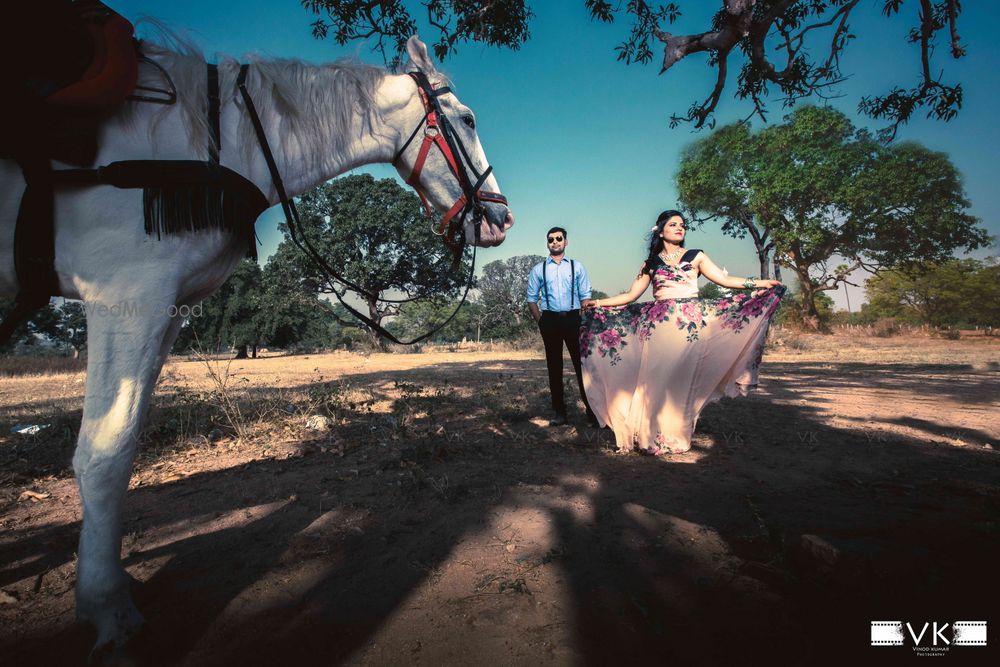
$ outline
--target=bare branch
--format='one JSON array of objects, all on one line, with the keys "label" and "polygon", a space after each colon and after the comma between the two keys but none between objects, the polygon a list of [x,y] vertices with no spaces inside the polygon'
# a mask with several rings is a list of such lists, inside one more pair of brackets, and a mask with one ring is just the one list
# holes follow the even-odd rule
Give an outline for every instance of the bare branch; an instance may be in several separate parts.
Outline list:
[{"label": "bare branch", "polygon": [[727,70],[727,59],[728,53],[719,55],[717,78],[715,86],[712,92],[701,105],[692,105],[686,117],[681,118],[675,115],[671,116],[671,127],[675,126],[682,120],[686,122],[695,121],[695,128],[701,128],[717,105],[725,85]]},{"label": "bare branch", "polygon": [[[747,36],[750,30],[753,10],[756,0],[725,0],[727,19],[722,30],[691,35],[674,35],[654,28],[653,35],[664,44],[664,56],[659,74],[664,73],[680,60],[690,54],[705,51],[715,51],[721,60],[740,40]],[[795,0],[784,0],[789,3]]]},{"label": "bare branch", "polygon": [[966,53],[964,48],[959,43],[959,36],[957,30],[957,16],[959,12],[958,4],[958,0],[947,0],[947,6],[952,56],[956,59],[963,57]]}]

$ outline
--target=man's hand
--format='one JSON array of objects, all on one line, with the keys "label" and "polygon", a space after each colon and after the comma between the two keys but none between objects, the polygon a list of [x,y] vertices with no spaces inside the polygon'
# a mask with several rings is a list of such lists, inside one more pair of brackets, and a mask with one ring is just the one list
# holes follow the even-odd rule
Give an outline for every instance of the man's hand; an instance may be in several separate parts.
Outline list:
[{"label": "man's hand", "polygon": [[529,311],[533,319],[538,323],[541,317],[541,311],[537,303],[533,302],[528,302]]}]

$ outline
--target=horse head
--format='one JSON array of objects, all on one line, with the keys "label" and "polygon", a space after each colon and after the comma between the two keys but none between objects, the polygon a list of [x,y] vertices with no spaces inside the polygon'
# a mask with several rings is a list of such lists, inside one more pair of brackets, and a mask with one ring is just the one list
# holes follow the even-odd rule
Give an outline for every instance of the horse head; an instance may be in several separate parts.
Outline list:
[{"label": "horse head", "polygon": [[466,242],[482,246],[499,245],[514,222],[514,216],[500,190],[480,142],[473,112],[458,99],[432,61],[423,42],[413,35],[407,43],[411,71],[396,80],[395,87],[402,100],[393,123],[400,132],[394,164],[402,177],[416,190],[429,213],[432,207],[444,216],[437,232],[446,236],[446,242],[454,240],[448,226],[460,225]]}]

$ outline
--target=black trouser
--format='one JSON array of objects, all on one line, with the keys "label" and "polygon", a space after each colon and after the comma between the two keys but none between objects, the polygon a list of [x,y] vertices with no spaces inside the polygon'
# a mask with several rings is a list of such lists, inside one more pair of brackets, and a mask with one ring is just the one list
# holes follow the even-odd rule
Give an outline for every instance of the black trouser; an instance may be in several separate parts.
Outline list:
[{"label": "black trouser", "polygon": [[560,414],[566,414],[563,381],[563,343],[567,347],[575,370],[581,395],[589,416],[593,414],[587,401],[583,383],[579,345],[580,315],[578,310],[561,313],[543,310],[538,324],[544,343],[553,410]]}]

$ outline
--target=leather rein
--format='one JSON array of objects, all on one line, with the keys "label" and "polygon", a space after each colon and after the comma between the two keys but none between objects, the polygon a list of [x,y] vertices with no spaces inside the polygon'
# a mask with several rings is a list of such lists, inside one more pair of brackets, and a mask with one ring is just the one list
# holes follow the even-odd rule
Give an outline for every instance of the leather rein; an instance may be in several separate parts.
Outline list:
[{"label": "leather rein", "polygon": [[[463,221],[471,214],[475,220],[485,217],[484,201],[508,205],[506,197],[500,193],[481,190],[482,186],[492,171],[492,166],[488,166],[482,173],[478,172],[459,136],[455,132],[443,111],[438,98],[453,91],[447,86],[435,87],[422,71],[407,73],[415,82],[425,109],[425,115],[393,158],[392,164],[396,165],[402,155],[414,140],[421,127],[424,127],[424,137],[412,170],[406,181],[418,194],[428,217],[433,218],[433,210],[420,182],[420,176],[432,145],[437,147],[464,192],[442,217],[435,232],[453,252],[457,261],[464,247]],[[477,223],[475,230],[477,242],[480,237],[480,228]]]},{"label": "leather rein", "polygon": [[[465,241],[461,223],[470,212],[478,217],[484,214],[482,202],[487,201],[507,204],[506,198],[501,194],[481,191],[482,184],[492,171],[490,166],[481,175],[476,171],[461,140],[454,135],[436,97],[451,91],[447,88],[433,89],[424,73],[414,72],[409,74],[417,83],[426,111],[424,118],[417,126],[392,161],[394,165],[421,128],[426,123],[425,138],[413,170],[407,181],[418,193],[429,216],[432,211],[419,183],[419,178],[431,144],[437,144],[464,192],[447,213],[439,225],[437,232],[452,251],[456,266],[464,250]],[[295,203],[287,194],[255,106],[246,85],[249,65],[243,64],[237,79],[237,87],[241,94],[281,204],[292,241],[321,270],[356,293],[368,297],[373,296],[368,290],[345,277],[332,267],[312,245],[304,232]],[[476,251],[475,247],[464,292],[458,305],[448,318],[428,332],[410,341],[402,341],[373,320],[346,302],[338,291],[333,292],[337,299],[352,315],[381,336],[397,344],[408,345],[427,339],[448,324],[456,315],[465,301],[474,281]],[[460,170],[454,146],[458,147],[464,162],[476,177],[476,186],[472,186],[464,168]],[[375,297],[383,303],[405,303],[421,298],[391,299]],[[480,238],[480,228],[476,225],[476,239]]]}]

